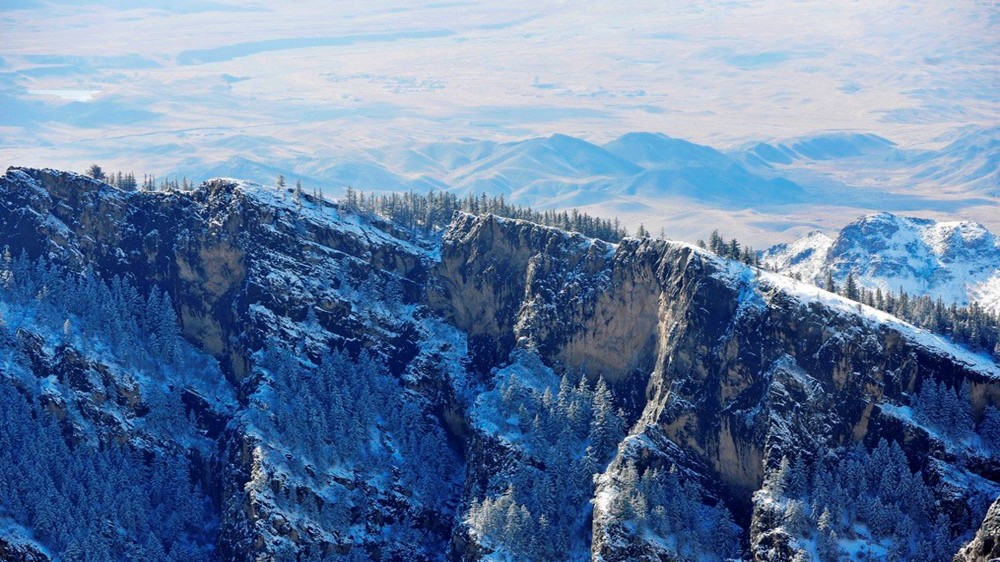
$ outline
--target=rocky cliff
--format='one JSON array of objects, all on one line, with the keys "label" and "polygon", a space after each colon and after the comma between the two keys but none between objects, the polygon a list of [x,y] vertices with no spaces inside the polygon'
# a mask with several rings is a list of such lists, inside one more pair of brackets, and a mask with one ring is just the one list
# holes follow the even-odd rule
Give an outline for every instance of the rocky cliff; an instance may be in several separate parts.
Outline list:
[{"label": "rocky cliff", "polygon": [[[826,555],[818,547],[832,525],[811,512],[794,525],[785,510],[796,498],[781,482],[783,464],[799,463],[810,491],[822,465],[836,465],[856,443],[874,455],[883,441],[902,451],[898,469],[928,489],[933,505],[913,518],[913,545],[902,545],[898,530],[877,535],[874,523],[852,525],[852,510],[845,508],[833,549],[863,543],[913,550],[936,523],[947,520],[948,549],[973,540],[963,553],[986,552],[992,527],[985,508],[1000,494],[1000,443],[993,442],[991,411],[1000,405],[1000,367],[982,357],[893,318],[789,279],[744,267],[682,243],[627,239],[615,245],[521,221],[458,214],[444,234],[418,233],[307,195],[228,180],[213,180],[190,192],[124,192],[68,172],[11,168],[0,181],[0,246],[73,272],[92,268],[101,279],[128,278],[142,295],[159,290],[170,296],[190,351],[216,363],[203,379],[182,385],[194,440],[163,434],[139,440],[135,421],[155,406],[127,386],[137,376],[66,346],[57,359],[42,345],[22,344],[24,369],[0,366],[0,378],[27,390],[52,372],[68,382],[49,394],[51,400],[93,404],[96,389],[72,382],[75,368],[105,373],[100,393],[118,398],[115,430],[97,432],[96,440],[116,439],[140,450],[166,445],[186,452],[191,478],[208,491],[216,525],[214,556],[225,560],[362,559],[715,559],[723,553],[762,561]],[[949,389],[972,419],[962,435],[940,428],[921,408],[920,391],[933,385]],[[678,490],[726,544],[691,538],[713,533],[685,526],[655,499],[662,490]],[[340,433],[341,418],[318,422],[301,411],[340,408],[360,427],[351,446],[322,435]],[[610,446],[597,447],[607,420],[620,415],[622,432]],[[45,556],[46,550],[0,539],[0,551]],[[344,391],[336,406],[309,395]],[[360,376],[382,381],[351,394]],[[375,412],[370,419],[352,414],[351,403]],[[544,542],[566,545],[561,551],[547,550]],[[344,374],[328,365],[353,364]]]},{"label": "rocky cliff", "polygon": [[[973,413],[980,420],[986,407],[1000,400],[997,365],[873,310],[779,277],[721,260],[695,248],[674,243],[628,240],[614,247],[538,227],[489,217],[463,217],[455,223],[443,242],[441,272],[446,303],[437,306],[459,327],[483,341],[490,356],[505,356],[516,344],[536,348],[552,364],[593,377],[605,376],[628,412],[632,435],[645,437],[623,447],[603,480],[608,483],[628,459],[654,467],[682,462],[697,467],[700,477],[723,498],[743,525],[750,527],[749,542],[756,557],[779,560],[794,554],[770,531],[766,506],[754,504],[752,497],[783,456],[793,452],[809,457],[821,448],[860,442],[872,447],[884,439],[902,444],[911,467],[938,481],[996,480],[997,458],[978,449],[955,451],[899,414],[926,379],[933,378],[953,387],[970,384]],[[976,525],[979,488],[949,488],[943,498],[951,514],[968,529]],[[638,551],[602,542],[616,521],[597,509],[594,550],[606,559],[631,559]],[[998,493],[994,483],[985,494]]]}]

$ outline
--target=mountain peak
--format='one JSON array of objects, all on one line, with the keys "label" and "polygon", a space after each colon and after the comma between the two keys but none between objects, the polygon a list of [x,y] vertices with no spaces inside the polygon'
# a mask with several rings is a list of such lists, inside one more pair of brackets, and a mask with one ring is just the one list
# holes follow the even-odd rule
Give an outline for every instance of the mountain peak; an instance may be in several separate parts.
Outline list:
[{"label": "mountain peak", "polygon": [[711,167],[726,166],[733,163],[728,157],[713,148],[670,137],[662,133],[642,132],[627,133],[603,146],[610,152],[648,169],[671,168],[686,166]]},{"label": "mountain peak", "polygon": [[[774,246],[763,253],[763,261],[780,271],[819,283],[829,273],[840,283],[852,270],[861,286],[897,292],[902,289],[912,296],[929,295],[941,296],[945,301],[964,305],[975,301],[990,309],[1000,309],[1000,239],[982,225],[971,221],[938,222],[930,219],[904,216],[883,212],[863,216],[847,225],[826,243],[817,243],[817,238],[810,235],[791,243]],[[819,252],[820,244],[827,247]]]}]

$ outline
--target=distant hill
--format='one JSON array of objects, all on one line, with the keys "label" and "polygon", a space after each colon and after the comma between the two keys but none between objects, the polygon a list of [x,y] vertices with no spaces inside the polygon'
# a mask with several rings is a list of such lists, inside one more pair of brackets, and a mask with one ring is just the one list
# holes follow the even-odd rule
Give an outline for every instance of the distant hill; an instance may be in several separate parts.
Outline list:
[{"label": "distant hill", "polygon": [[505,195],[514,203],[542,206],[588,205],[614,201],[622,197],[677,198],[727,207],[742,207],[759,203],[781,204],[799,200],[802,190],[794,182],[749,170],[736,159],[713,148],[655,133],[630,133],[602,146],[574,137],[560,134],[507,143],[473,140],[375,148],[344,159],[333,166],[307,168],[307,173],[335,187],[351,186],[366,190],[446,189],[460,195],[484,193]]},{"label": "distant hill", "polygon": [[819,165],[831,167],[834,172],[864,171],[872,176],[904,186],[932,186],[955,192],[964,192],[1000,196],[1000,127],[984,127],[968,126],[939,139],[943,146],[937,149],[903,148],[888,139],[872,134],[853,132],[823,133],[767,143],[751,143],[734,152],[733,156],[753,168],[788,172],[802,166]]}]

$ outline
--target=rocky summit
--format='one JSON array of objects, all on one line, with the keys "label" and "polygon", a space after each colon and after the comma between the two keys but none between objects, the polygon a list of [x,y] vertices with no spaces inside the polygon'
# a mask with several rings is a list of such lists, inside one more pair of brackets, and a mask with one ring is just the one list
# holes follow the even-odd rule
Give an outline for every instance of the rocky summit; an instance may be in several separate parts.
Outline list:
[{"label": "rocky summit", "polygon": [[10,167],[0,184],[0,560],[33,560],[663,560],[987,560],[997,556],[1000,483],[1000,367],[988,357],[876,310],[800,282],[675,242],[627,238],[614,244],[520,220],[456,213],[444,230],[420,229],[299,191],[218,178],[186,191],[126,191],[68,172]]},{"label": "rocky summit", "polygon": [[761,253],[763,264],[782,273],[821,285],[827,276],[841,285],[851,274],[860,286],[889,293],[932,296],[948,305],[968,306],[973,303],[987,311],[1000,311],[1000,238],[980,224],[968,221],[940,222],[882,212],[864,216],[848,224],[832,238],[821,232],[815,231],[792,243],[776,245]]}]

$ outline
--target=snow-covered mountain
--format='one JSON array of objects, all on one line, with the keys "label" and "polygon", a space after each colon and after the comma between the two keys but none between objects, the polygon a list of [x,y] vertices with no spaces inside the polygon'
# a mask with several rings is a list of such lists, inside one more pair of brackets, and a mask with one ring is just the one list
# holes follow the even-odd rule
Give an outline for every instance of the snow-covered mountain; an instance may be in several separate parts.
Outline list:
[{"label": "snow-covered mountain", "polygon": [[947,137],[948,144],[939,150],[918,154],[912,160],[915,170],[911,178],[915,181],[953,187],[963,187],[1000,198],[1000,126],[979,128],[975,127],[967,127]]},{"label": "snow-covered mountain", "polygon": [[557,134],[547,138],[537,138],[501,146],[497,150],[450,172],[448,179],[451,189],[463,194],[493,193],[511,195],[513,200],[534,203],[547,198],[558,199],[581,188],[594,192],[595,197],[609,185],[641,172],[642,168],[589,142],[569,136]]},{"label": "snow-covered mountain", "polygon": [[[503,194],[516,202],[537,206],[582,205],[612,201],[617,197],[678,198],[724,206],[779,205],[805,201],[826,202],[827,195],[806,192],[800,184],[816,182],[821,177],[850,184],[908,183],[914,185],[993,196],[1000,194],[1000,129],[970,127],[942,137],[939,149],[901,148],[891,140],[866,132],[828,132],[778,141],[746,144],[729,152],[656,133],[631,132],[603,145],[561,134],[505,143],[468,139],[447,142],[398,144],[344,153],[331,160],[299,159],[281,170],[243,155],[221,162],[202,164],[198,172],[271,181],[276,173],[295,175],[333,189],[349,186],[365,190],[451,190],[460,194]],[[197,174],[182,165],[177,173]]]},{"label": "snow-covered mountain", "polygon": [[606,150],[634,162],[643,168],[642,172],[620,183],[616,189],[618,194],[654,199],[679,197],[704,203],[712,203],[723,206],[736,206],[750,204],[785,204],[797,201],[804,194],[801,188],[788,180],[764,177],[750,172],[730,157],[715,149],[656,133],[629,133],[604,146]]},{"label": "snow-covered mountain", "polygon": [[874,134],[857,132],[825,132],[772,142],[751,143],[734,150],[732,155],[754,170],[771,170],[797,181],[813,181],[824,176],[829,181],[860,185],[883,185],[889,187],[928,188],[932,191],[982,195],[1000,197],[1000,127],[967,126],[951,132],[936,139],[937,148],[914,147],[904,148],[890,140]]},{"label": "snow-covered mountain", "polygon": [[762,262],[775,270],[818,284],[829,274],[840,284],[853,271],[860,285],[873,289],[878,288],[898,294],[902,290],[912,296],[926,295],[963,306],[975,301],[988,310],[1000,310],[1000,237],[978,224],[970,222],[940,222],[885,213],[879,213],[862,217],[846,226],[833,237],[817,231],[791,243],[775,245],[762,253]]},{"label": "snow-covered mountain", "polygon": [[[465,138],[430,143],[421,141],[341,149],[328,159],[294,153],[277,159],[266,139],[229,139],[225,148],[242,148],[238,156],[183,158],[169,176],[246,178],[269,185],[279,173],[335,197],[349,186],[364,191],[447,191],[459,195],[503,195],[508,202],[548,210],[575,208],[599,216],[617,215],[632,232],[640,225],[678,239],[705,239],[720,220],[726,220],[726,233],[757,246],[790,240],[816,228],[833,229],[866,212],[922,213],[937,219],[955,216],[979,222],[994,230],[1000,227],[995,210],[1000,202],[998,128],[969,126],[939,137],[932,146],[906,147],[870,132],[836,131],[740,145],[724,150],[653,132],[631,132],[603,144],[563,134],[506,142]],[[818,206],[824,210],[819,215],[810,211]]]},{"label": "snow-covered mountain", "polygon": [[402,225],[319,196],[218,178],[189,191],[123,191],[74,173],[13,167],[0,179],[0,560],[136,560],[598,561],[747,559],[756,561],[837,560],[861,550],[878,559],[947,560],[962,548],[962,562],[994,557],[1000,486],[1000,366],[989,359],[894,317],[786,277],[743,265],[680,242],[628,238],[614,244],[520,220],[455,212],[430,231]]},{"label": "snow-covered mountain", "polygon": [[[364,190],[413,190],[419,192],[445,189],[461,195],[503,195],[512,202],[544,208],[590,205],[637,197],[650,200],[679,199],[725,207],[742,207],[753,204],[782,204],[800,201],[803,191],[795,183],[767,173],[754,173],[732,157],[713,148],[654,133],[630,133],[601,146],[563,133],[506,143],[468,139],[460,141],[386,146],[340,156],[334,164],[304,161],[297,166],[298,173],[334,190],[348,186]],[[276,170],[241,157],[208,169],[240,178],[238,171],[265,183],[271,181]]]},{"label": "snow-covered mountain", "polygon": [[853,132],[832,132],[806,136],[776,143],[757,143],[747,148],[747,152],[762,162],[770,164],[791,164],[796,161],[809,160],[833,160],[862,157],[875,158],[892,158],[898,151],[895,143],[878,135]]}]

